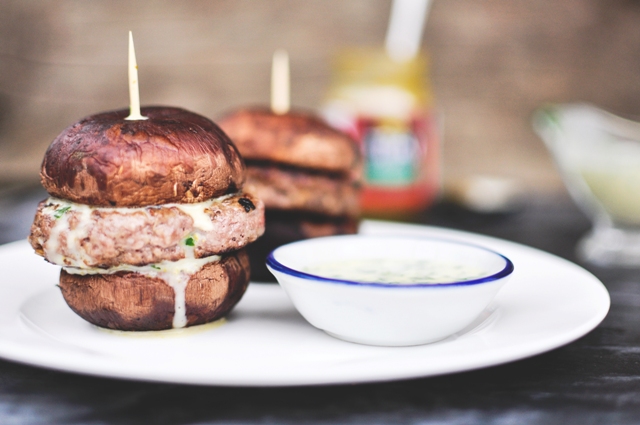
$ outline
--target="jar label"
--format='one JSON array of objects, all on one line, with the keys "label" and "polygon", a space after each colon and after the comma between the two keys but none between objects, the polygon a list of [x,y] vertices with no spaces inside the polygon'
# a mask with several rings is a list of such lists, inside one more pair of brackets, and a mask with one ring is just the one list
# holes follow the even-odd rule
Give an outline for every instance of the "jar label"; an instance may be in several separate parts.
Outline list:
[{"label": "jar label", "polygon": [[371,184],[382,186],[400,186],[412,184],[418,177],[420,169],[419,141],[414,134],[406,129],[378,127],[373,126],[367,129],[363,136],[365,146],[366,164],[366,181]]}]

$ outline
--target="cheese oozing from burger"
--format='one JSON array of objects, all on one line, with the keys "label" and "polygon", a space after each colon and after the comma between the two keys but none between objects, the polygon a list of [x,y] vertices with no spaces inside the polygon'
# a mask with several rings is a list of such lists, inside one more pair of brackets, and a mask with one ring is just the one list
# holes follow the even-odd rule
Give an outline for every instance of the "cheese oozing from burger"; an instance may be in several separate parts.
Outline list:
[{"label": "cheese oozing from burger", "polygon": [[173,203],[156,206],[132,207],[96,207],[51,197],[42,202],[37,211],[30,240],[35,249],[50,262],[66,267],[85,269],[95,268],[108,270],[116,266],[138,266],[190,258],[201,258],[242,249],[261,235],[264,229],[263,202],[247,193],[235,193],[192,204]]},{"label": "cheese oozing from burger", "polygon": [[[208,264],[220,261],[221,255],[208,255],[197,259],[195,247],[210,234],[215,234],[220,224],[213,221],[211,211],[223,212],[213,217],[223,216],[228,209],[222,207],[236,201],[229,214],[234,213],[236,222],[245,217],[251,221],[250,213],[257,208],[247,195],[239,194],[230,194],[198,203],[190,204],[166,204],[159,206],[131,207],[96,207],[51,197],[44,201],[38,213],[44,220],[52,223],[49,232],[39,238],[44,256],[48,261],[62,266],[67,273],[78,275],[97,274],[113,274],[119,272],[134,272],[153,278],[160,278],[175,291],[175,312],[173,322],[173,328],[185,327],[187,323],[185,300],[185,291],[191,276]],[[190,222],[192,227],[178,226],[185,233],[177,236],[173,225],[153,226],[154,237],[178,243],[184,258],[172,261],[164,260],[142,265],[119,263],[106,267],[90,266],[105,260],[94,252],[87,251],[87,241],[97,237],[91,233],[95,226],[104,224],[103,216],[117,217],[125,227],[132,217],[155,223],[154,216],[162,209],[169,211],[176,208],[178,216],[183,217],[182,222]],[[125,243],[134,249],[138,240],[143,239],[139,233],[123,235]]]},{"label": "cheese oozing from burger", "polygon": [[[213,230],[214,226],[210,216],[206,212],[214,203],[218,203],[233,195],[227,195],[218,198],[194,204],[167,204],[160,206],[132,207],[96,207],[72,202],[52,197],[48,198],[42,211],[43,215],[55,220],[49,236],[43,244],[44,256],[50,262],[66,267],[101,270],[102,269],[88,266],[91,262],[81,244],[89,235],[92,222],[91,215],[94,211],[113,213],[117,213],[125,216],[137,213],[142,213],[148,216],[152,210],[160,208],[177,208],[193,220],[193,228],[205,232]],[[184,239],[186,258],[194,258],[193,236],[189,236]],[[127,265],[123,264],[112,268],[124,270]],[[112,271],[102,268],[104,273],[112,273],[119,270]],[[68,232],[64,238],[59,237],[62,232]],[[66,256],[62,252],[68,252],[71,256]],[[60,246],[62,240],[65,246]],[[75,223],[69,223],[73,219]]]},{"label": "cheese oozing from burger", "polygon": [[91,274],[110,274],[120,272],[135,272],[153,278],[160,278],[169,286],[173,289],[175,294],[174,303],[174,309],[173,328],[181,328],[186,326],[187,322],[185,293],[187,285],[192,275],[194,274],[207,264],[220,261],[221,257],[217,255],[213,255],[205,258],[190,258],[174,261],[165,261],[154,264],[142,266],[133,266],[124,264],[112,267],[108,269],[88,268],[63,267],[66,272],[72,274],[84,275]]},{"label": "cheese oozing from burger", "polygon": [[[92,212],[98,210],[105,210],[125,215],[137,212],[143,212],[148,214],[150,209],[155,207],[123,208],[102,208],[75,203],[52,197],[46,200],[47,205],[43,209],[43,214],[55,220],[50,236],[43,246],[46,259],[53,263],[61,265],[68,273],[81,275],[90,274],[110,274],[123,271],[140,273],[146,276],[161,279],[175,291],[175,311],[173,321],[173,328],[183,328],[187,323],[185,293],[188,282],[191,276],[206,264],[219,261],[221,257],[214,255],[199,259],[195,258],[193,246],[189,246],[189,238],[185,239],[185,251],[187,258],[175,261],[163,261],[159,263],[140,266],[121,264],[107,268],[88,267],[81,259],[86,259],[86,254],[80,245],[81,241],[87,237],[91,222],[90,217]],[[176,207],[193,219],[194,228],[206,231],[213,230],[213,223],[205,211],[212,203],[222,201],[231,195],[227,195],[216,199],[194,204],[167,204],[164,208]],[[59,235],[64,231],[68,231],[65,248],[67,252],[73,253],[76,260],[71,261],[61,253]],[[78,223],[71,229],[69,221],[74,212],[80,215]]]}]

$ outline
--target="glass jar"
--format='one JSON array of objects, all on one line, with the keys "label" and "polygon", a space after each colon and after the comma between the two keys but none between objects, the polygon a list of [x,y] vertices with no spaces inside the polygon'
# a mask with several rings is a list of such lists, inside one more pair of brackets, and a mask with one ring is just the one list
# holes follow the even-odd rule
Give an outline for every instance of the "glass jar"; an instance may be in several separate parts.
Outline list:
[{"label": "glass jar", "polygon": [[438,194],[440,185],[440,146],[430,84],[427,59],[424,54],[403,62],[396,62],[389,58],[383,50],[348,50],[339,55],[335,63],[332,83],[323,110],[324,116],[331,125],[349,134],[360,142],[365,161],[364,174],[364,186],[361,199],[364,214],[368,216],[401,218],[411,216],[427,208]]}]

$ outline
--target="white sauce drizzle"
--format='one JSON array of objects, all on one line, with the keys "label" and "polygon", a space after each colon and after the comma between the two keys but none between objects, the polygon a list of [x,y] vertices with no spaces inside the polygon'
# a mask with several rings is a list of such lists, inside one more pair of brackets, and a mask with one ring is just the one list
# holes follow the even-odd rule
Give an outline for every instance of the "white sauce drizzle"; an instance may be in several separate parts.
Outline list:
[{"label": "white sauce drizzle", "polygon": [[150,265],[138,266],[123,264],[106,269],[96,268],[89,268],[63,267],[68,273],[77,275],[98,274],[111,274],[122,271],[126,271],[135,272],[149,276],[156,277],[161,274],[172,274],[185,273],[190,275],[196,272],[205,265],[211,262],[219,261],[222,258],[216,254],[211,256],[202,258],[187,258],[174,261],[164,261]]},{"label": "white sauce drizzle", "polygon": [[[67,273],[80,275],[93,274],[111,274],[121,271],[137,272],[146,276],[161,279],[174,290],[174,307],[173,328],[183,328],[187,325],[186,304],[186,287],[191,276],[206,264],[219,261],[221,256],[211,256],[199,259],[195,257],[195,248],[191,246],[184,246],[186,258],[176,261],[164,261],[153,265],[137,266],[123,264],[106,269],[87,267],[88,259],[80,244],[82,240],[88,237],[91,220],[91,213],[95,210],[109,212],[117,212],[125,215],[141,211],[148,214],[150,210],[158,206],[153,206],[132,208],[120,207],[95,207],[51,197],[46,201],[47,207],[43,208],[42,213],[51,217],[54,221],[49,237],[46,241],[41,241],[46,258],[53,263],[62,265]],[[236,195],[230,194],[200,203],[190,204],[162,204],[163,208],[176,207],[192,218],[195,229],[205,232],[213,230],[214,224],[206,211],[217,203]],[[75,260],[68,258],[61,254],[60,237],[63,231],[67,231],[66,250],[74,255]],[[70,230],[70,225],[71,211],[80,214],[76,229]],[[191,236],[197,240],[197,235]]]},{"label": "white sauce drizzle", "polygon": [[121,271],[128,271],[135,272],[149,277],[161,279],[174,290],[174,307],[173,328],[180,328],[185,327],[187,323],[186,304],[186,287],[191,276],[205,265],[211,263],[219,261],[221,257],[216,255],[198,259],[193,258],[183,259],[176,261],[164,261],[156,264],[143,266],[121,265],[107,269],[63,267],[67,273],[80,275],[95,274],[112,274]]},{"label": "white sauce drizzle", "polygon": [[[68,207],[68,210],[57,220],[54,226],[58,226],[69,212],[73,211],[80,212],[89,217],[92,211],[112,212],[116,212],[124,215],[139,212],[149,213],[149,211],[158,208],[170,208],[175,207],[191,217],[194,223],[194,228],[205,231],[211,230],[215,227],[207,210],[229,198],[239,194],[228,194],[199,203],[187,204],[183,204],[173,203],[140,207],[99,207],[75,203],[65,200],[53,197],[48,198],[46,203],[51,205],[42,209],[43,214],[53,216],[60,210]],[[62,228],[62,230],[68,229],[68,221],[66,221],[67,226]]]},{"label": "white sauce drizzle", "polygon": [[[54,264],[65,264],[64,257],[60,252],[60,242],[59,244],[60,233],[68,228],[69,215],[65,213],[61,217],[56,219],[57,221],[50,231],[49,238],[45,241],[41,240],[40,242],[44,251],[44,257]],[[44,208],[43,211],[44,214],[54,216],[56,205],[52,205]],[[50,198],[47,202],[47,206],[52,202]]]},{"label": "white sauce drizzle", "polygon": [[204,207],[202,203],[196,204],[192,204],[174,205],[184,213],[190,216],[193,220],[194,224],[194,228],[197,228],[203,231],[210,231],[214,229],[214,225],[210,217],[205,210],[212,204],[209,201]]}]

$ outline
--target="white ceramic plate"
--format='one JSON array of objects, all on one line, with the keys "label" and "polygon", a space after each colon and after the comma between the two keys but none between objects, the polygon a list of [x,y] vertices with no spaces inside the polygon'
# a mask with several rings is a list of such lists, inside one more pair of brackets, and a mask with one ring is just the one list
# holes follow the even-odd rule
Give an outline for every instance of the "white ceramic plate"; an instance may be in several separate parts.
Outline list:
[{"label": "white ceramic plate", "polygon": [[61,370],[110,377],[193,384],[247,386],[284,386],[367,382],[431,376],[491,366],[532,356],[566,344],[586,334],[600,323],[607,313],[610,302],[606,289],[593,275],[570,262],[537,250],[501,240],[439,228],[380,222],[364,222],[360,231],[367,234],[405,234],[441,237],[479,244],[502,253],[514,261],[515,271],[511,280],[502,290],[495,301],[476,322],[460,333],[437,343],[412,347],[375,347],[355,344],[335,339],[312,327],[298,314],[279,286],[252,284],[243,299],[226,321],[183,330],[136,334],[105,331],[88,324],[71,312],[55,286],[59,270],[34,254],[25,241],[0,246],[0,357],[24,363]]}]

